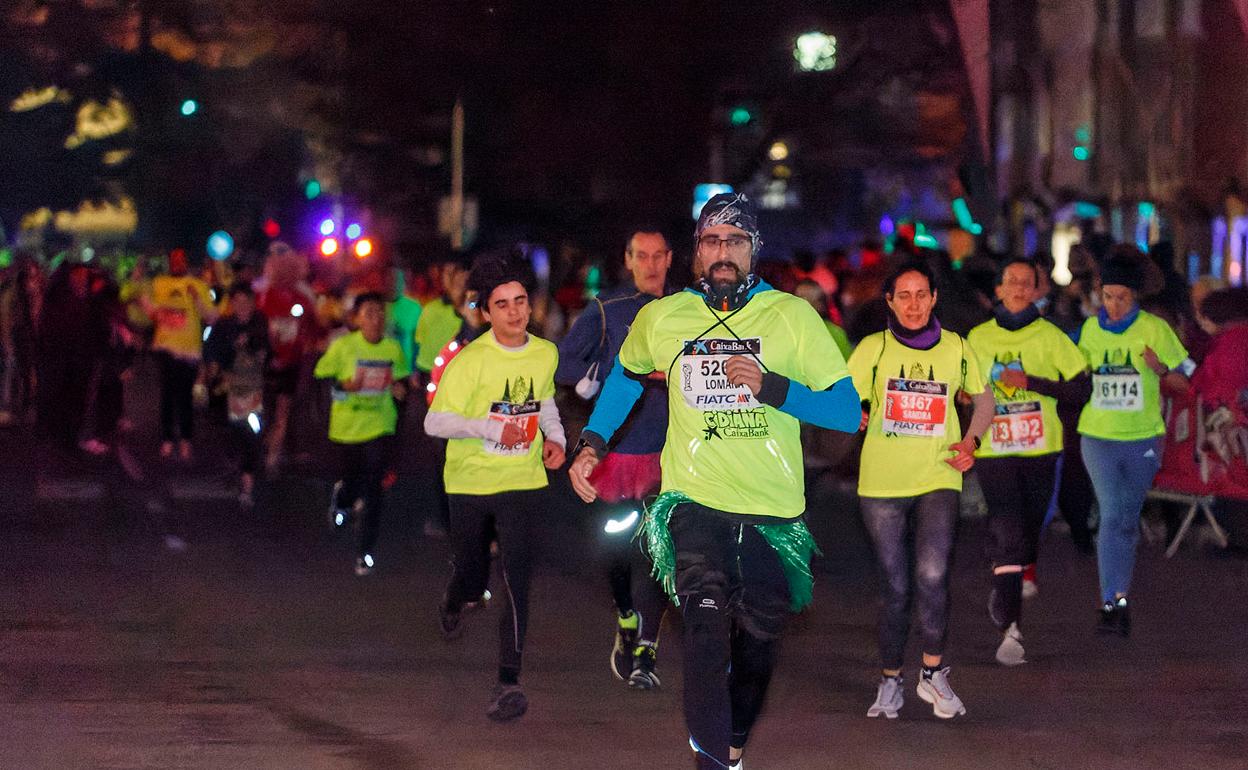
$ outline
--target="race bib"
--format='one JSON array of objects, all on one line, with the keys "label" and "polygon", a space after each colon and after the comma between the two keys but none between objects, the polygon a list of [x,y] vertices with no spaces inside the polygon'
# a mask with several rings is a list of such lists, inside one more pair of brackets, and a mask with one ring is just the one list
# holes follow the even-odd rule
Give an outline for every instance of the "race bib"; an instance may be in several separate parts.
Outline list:
[{"label": "race bib", "polygon": [[946,431],[945,426],[949,397],[947,383],[934,381],[890,378],[886,384],[882,430],[886,433],[922,437],[943,437]]},{"label": "race bib", "polygon": [[1136,372],[1129,373],[1092,374],[1093,387],[1092,404],[1094,408],[1110,411],[1138,412],[1143,410],[1143,388],[1140,374]]},{"label": "race bib", "polygon": [[188,319],[188,315],[185,310],[173,308],[160,308],[157,313],[160,326],[173,330],[180,330],[186,327]]},{"label": "race bib", "polygon": [[356,369],[356,377],[361,384],[361,389],[356,392],[360,395],[375,396],[388,392],[392,381],[392,361],[357,360]]},{"label": "race bib", "polygon": [[725,365],[731,357],[739,355],[761,357],[761,338],[740,339],[702,339],[684,342],[685,353],[680,357],[680,391],[687,405],[701,411],[721,411],[754,409],[761,406],[748,387],[732,385],[725,374]]},{"label": "race bib", "polygon": [[1031,450],[1044,447],[1044,424],[1039,400],[998,404],[991,426],[990,445],[994,452],[1011,453]]},{"label": "race bib", "polygon": [[528,454],[532,444],[536,439],[539,427],[540,401],[531,401],[518,404],[500,401],[491,403],[488,419],[492,422],[510,423],[520,427],[524,435],[524,439],[518,443],[508,444],[486,440],[484,442],[485,451],[497,455],[511,456]]},{"label": "race bib", "polygon": [[246,421],[252,414],[259,415],[263,412],[262,406],[263,394],[261,390],[239,393],[229,393],[227,401],[227,408],[229,420],[233,422],[239,422]]}]

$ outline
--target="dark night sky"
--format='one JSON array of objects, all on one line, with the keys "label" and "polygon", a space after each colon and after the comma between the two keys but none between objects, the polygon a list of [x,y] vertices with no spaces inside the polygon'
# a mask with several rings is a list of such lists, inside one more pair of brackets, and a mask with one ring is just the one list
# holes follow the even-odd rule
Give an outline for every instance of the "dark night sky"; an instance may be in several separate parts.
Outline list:
[{"label": "dark night sky", "polygon": [[[179,148],[160,168],[162,174],[197,157],[227,156],[207,176],[216,212],[230,208],[221,197],[246,189],[255,200],[296,183],[291,137],[312,129],[344,149],[344,194],[402,221],[431,220],[431,202],[449,189],[449,114],[457,95],[467,104],[468,191],[480,197],[486,222],[518,235],[517,226],[586,238],[639,220],[686,223],[693,185],[708,180],[708,141],[718,133],[729,138],[728,181],[743,182],[773,137],[798,137],[807,166],[825,177],[846,165],[909,163],[921,144],[946,154],[958,150],[959,137],[950,126],[921,126],[914,115],[913,94],[926,90],[959,96],[961,85],[956,43],[944,0],[868,0],[745,2],[521,2],[517,0],[451,2],[291,0],[278,6],[259,0],[172,0],[152,6],[199,44],[224,37],[239,48],[233,26],[276,29],[270,52],[242,69],[169,64],[159,90],[145,83],[148,98],[174,99],[184,91],[202,93],[208,106],[200,128],[168,120],[157,132]],[[136,81],[131,67],[62,5],[42,31],[10,30],[0,46],[6,61],[35,60],[46,42],[65,47],[54,63],[27,66],[28,85],[11,70],[4,86],[11,91],[48,80],[71,80],[77,56],[93,61],[93,73],[76,84],[106,94],[112,77]],[[792,39],[813,28],[838,36],[841,62],[834,73],[794,76]],[[748,102],[761,117],[748,131],[727,131],[724,107]],[[44,175],[82,175],[82,157],[53,159],[51,143]],[[830,208],[855,191],[819,189]],[[26,117],[9,135],[28,139],[33,123]],[[185,173],[180,194],[193,195],[192,175]],[[295,107],[280,115],[268,105],[282,101]],[[255,185],[257,168],[277,181]]]}]

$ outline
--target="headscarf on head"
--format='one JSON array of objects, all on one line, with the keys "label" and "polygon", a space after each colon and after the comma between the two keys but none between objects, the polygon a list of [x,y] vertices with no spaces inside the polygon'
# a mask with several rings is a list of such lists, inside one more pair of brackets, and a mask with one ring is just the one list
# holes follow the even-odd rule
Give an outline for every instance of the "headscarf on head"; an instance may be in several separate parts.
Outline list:
[{"label": "headscarf on head", "polygon": [[707,229],[719,225],[727,224],[741,229],[750,236],[752,244],[752,260],[757,257],[763,243],[759,233],[756,207],[744,193],[721,193],[714,196],[704,205],[698,219],[694,234],[696,239]]}]

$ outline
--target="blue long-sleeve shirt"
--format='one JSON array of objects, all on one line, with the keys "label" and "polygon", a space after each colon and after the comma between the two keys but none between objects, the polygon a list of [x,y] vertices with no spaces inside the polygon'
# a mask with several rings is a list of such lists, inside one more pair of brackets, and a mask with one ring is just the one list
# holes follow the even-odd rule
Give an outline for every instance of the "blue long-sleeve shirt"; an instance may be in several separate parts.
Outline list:
[{"label": "blue long-sleeve shirt", "polygon": [[[639,291],[631,281],[601,296],[583,311],[559,345],[559,362],[554,381],[559,384],[573,386],[586,375],[592,364],[598,363],[596,378],[603,385],[614,367],[619,350],[638,311],[656,297]],[[618,433],[619,439],[611,450],[623,454],[649,454],[661,451],[665,440],[668,416],[665,383],[648,380],[637,384],[643,389],[639,401],[633,408],[626,423]]]}]

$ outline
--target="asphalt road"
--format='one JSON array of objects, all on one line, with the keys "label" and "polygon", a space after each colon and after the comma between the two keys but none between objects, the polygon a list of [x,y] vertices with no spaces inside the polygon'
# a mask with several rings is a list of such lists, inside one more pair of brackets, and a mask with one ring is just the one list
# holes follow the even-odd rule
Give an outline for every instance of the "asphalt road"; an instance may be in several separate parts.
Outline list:
[{"label": "asphalt road", "polygon": [[[258,510],[243,514],[233,504],[230,477],[209,434],[192,469],[158,463],[143,426],[129,439],[146,479],[138,484],[107,462],[64,469],[45,461],[22,432],[4,434],[0,489],[8,501],[0,543],[0,768],[683,768],[691,765],[680,714],[679,631],[667,628],[659,654],[665,689],[649,694],[629,692],[607,670],[612,618],[609,593],[594,555],[598,533],[558,477],[542,516],[550,532],[535,586],[524,682],[532,705],[516,724],[494,725],[484,717],[495,666],[496,607],[469,618],[466,636],[448,645],[437,634],[435,608],[448,572],[446,543],[421,537],[421,519],[431,499],[427,447],[413,437],[405,474],[390,497],[375,575],[354,577],[350,544],[323,523],[331,467],[323,446],[261,492]],[[1040,595],[1024,607],[1029,664],[1008,670],[992,662],[997,639],[984,610],[989,581],[982,554],[982,523],[968,519],[961,528],[953,580],[952,682],[968,707],[967,717],[942,722],[913,694],[913,669],[902,718],[893,721],[865,719],[876,679],[874,574],[852,495],[827,477],[812,486],[810,522],[822,549],[813,609],[793,622],[768,703],[746,756],[748,768],[1037,768],[1244,767],[1248,753],[1245,641],[1248,559],[1189,546],[1168,561],[1157,546],[1142,547],[1133,596],[1135,631],[1128,641],[1094,635],[1095,562],[1050,532],[1040,563]]]}]

